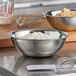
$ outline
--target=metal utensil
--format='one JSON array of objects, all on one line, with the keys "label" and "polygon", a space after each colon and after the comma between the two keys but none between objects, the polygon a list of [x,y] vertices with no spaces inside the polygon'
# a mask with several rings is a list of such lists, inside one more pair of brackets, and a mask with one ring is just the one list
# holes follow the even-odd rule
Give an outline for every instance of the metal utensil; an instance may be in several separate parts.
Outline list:
[{"label": "metal utensil", "polygon": [[[57,65],[51,64],[47,64],[49,65],[28,65],[27,68],[28,71],[33,71],[46,70],[51,70],[57,72],[61,71],[59,72],[62,72],[62,69],[60,68],[56,68]],[[74,71],[72,72],[76,71],[76,65],[73,65],[75,66],[71,69],[70,70],[70,71]],[[64,68],[68,70],[70,68]],[[65,72],[67,72],[66,70]],[[65,66],[65,65],[64,64],[64,66]],[[64,72],[64,71],[63,70],[63,72]],[[58,71],[58,70],[59,70],[59,71]]]},{"label": "metal utensil", "polygon": [[35,23],[39,20],[44,18],[44,16],[42,15],[40,16],[20,16],[16,18],[16,20],[17,26],[21,27],[30,26]]},{"label": "metal utensil", "polygon": [[76,65],[73,60],[72,58],[66,57],[62,57],[58,59],[56,63],[57,64],[53,64],[41,65],[29,65],[27,66],[27,70],[31,71],[31,70],[35,71],[36,70],[53,70],[53,71],[61,73],[64,72],[64,73],[74,71],[72,72],[76,71]]},{"label": "metal utensil", "polygon": [[10,71],[9,71],[6,69],[0,66],[0,75],[3,76],[16,76],[18,75],[14,73]]},{"label": "metal utensil", "polygon": [[25,15],[19,16],[17,17],[16,20],[17,25],[20,27],[30,26],[35,23],[39,20],[40,20],[46,17],[46,12],[43,12],[43,14],[39,16],[31,15],[30,17],[29,15],[23,16]]}]

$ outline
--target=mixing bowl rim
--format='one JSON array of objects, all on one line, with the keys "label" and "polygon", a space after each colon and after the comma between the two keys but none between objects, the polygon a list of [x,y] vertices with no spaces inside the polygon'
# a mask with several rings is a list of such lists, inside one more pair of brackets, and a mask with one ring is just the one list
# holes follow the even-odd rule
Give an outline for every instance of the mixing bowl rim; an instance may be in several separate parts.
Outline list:
[{"label": "mixing bowl rim", "polygon": [[[56,16],[48,15],[47,13],[49,12],[60,11],[62,10],[50,10],[52,11],[48,10],[43,12],[44,17],[51,16],[49,17],[60,18],[76,18],[76,16],[66,16],[68,17],[62,16]],[[76,13],[76,10],[72,10],[75,11]]]},{"label": "mixing bowl rim", "polygon": [[36,30],[33,29],[29,30],[31,29],[28,29],[24,30],[17,30],[9,32],[8,35],[9,36],[16,39],[21,40],[26,40],[33,41],[31,40],[36,41],[48,41],[53,40],[51,41],[58,40],[66,39],[70,34],[66,32],[58,30],[42,30],[45,31],[57,31],[65,34],[65,37],[64,38],[54,39],[25,39],[17,37],[15,37],[13,33],[15,33],[21,31],[28,31],[26,30],[30,31],[34,31],[32,30],[37,31],[37,30],[40,31],[38,30],[42,31],[40,29],[36,29]]}]

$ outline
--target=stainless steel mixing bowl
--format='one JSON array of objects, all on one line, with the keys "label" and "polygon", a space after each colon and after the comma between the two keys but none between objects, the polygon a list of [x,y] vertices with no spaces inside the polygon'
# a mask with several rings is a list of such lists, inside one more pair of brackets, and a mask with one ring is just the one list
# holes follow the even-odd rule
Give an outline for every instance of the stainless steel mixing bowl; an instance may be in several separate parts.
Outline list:
[{"label": "stainless steel mixing bowl", "polygon": [[[42,14],[44,14],[44,17],[45,15],[47,20],[51,25],[52,26],[56,29],[58,30],[71,31],[76,30],[76,16],[70,17],[58,17],[55,15],[61,12],[62,11],[46,11]],[[76,12],[75,10],[74,12]]]},{"label": "stainless steel mixing bowl", "polygon": [[[14,31],[9,33],[9,37],[10,35],[11,37],[16,48],[16,49],[24,55],[30,56],[33,57],[43,57],[52,56],[53,55],[61,49],[66,39],[69,35],[68,33],[60,31],[54,30],[21,30],[17,31]],[[29,34],[30,33],[34,33],[32,32],[37,32],[48,33],[50,36],[50,32],[59,32],[60,34],[59,39],[44,39],[46,40],[42,39],[26,39],[22,38],[23,36]]]}]

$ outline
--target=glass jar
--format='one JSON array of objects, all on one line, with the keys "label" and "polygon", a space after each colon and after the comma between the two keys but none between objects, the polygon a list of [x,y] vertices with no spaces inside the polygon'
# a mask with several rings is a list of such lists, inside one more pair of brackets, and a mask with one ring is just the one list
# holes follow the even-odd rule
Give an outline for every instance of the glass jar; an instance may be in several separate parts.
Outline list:
[{"label": "glass jar", "polygon": [[14,5],[14,0],[0,0],[0,25],[3,25],[10,24],[12,20],[12,13]]}]

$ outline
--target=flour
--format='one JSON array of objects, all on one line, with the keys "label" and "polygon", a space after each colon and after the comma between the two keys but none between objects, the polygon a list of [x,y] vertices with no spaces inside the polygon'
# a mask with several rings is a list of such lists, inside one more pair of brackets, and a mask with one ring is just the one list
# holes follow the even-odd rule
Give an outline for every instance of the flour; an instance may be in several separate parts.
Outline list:
[{"label": "flour", "polygon": [[49,32],[44,33],[40,32],[33,32],[35,33],[31,33],[26,35],[21,38],[26,39],[59,39],[60,35],[60,33],[58,32],[53,32],[47,33]]}]

